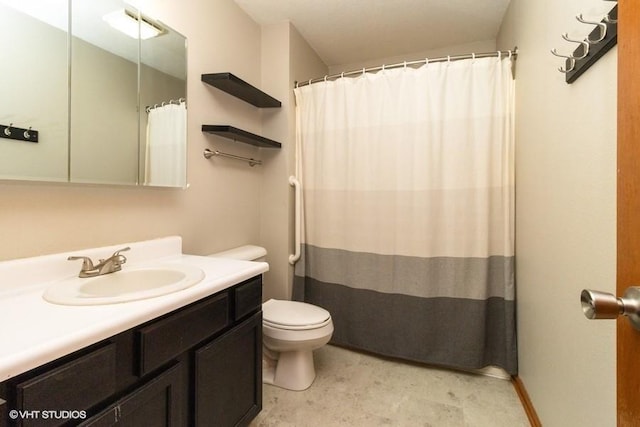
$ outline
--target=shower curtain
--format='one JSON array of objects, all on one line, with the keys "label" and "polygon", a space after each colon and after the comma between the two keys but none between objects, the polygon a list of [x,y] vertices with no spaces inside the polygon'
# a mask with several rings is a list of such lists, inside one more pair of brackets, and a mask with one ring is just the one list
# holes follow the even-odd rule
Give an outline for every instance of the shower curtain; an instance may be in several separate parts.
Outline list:
[{"label": "shower curtain", "polygon": [[169,103],[149,110],[147,123],[145,164],[145,185],[186,187],[186,105],[183,101],[177,104]]},{"label": "shower curtain", "polygon": [[302,256],[295,268],[293,298],[319,305],[331,312],[335,327],[332,343],[395,357],[463,369],[475,369],[494,364],[514,375],[517,371],[515,315],[514,256],[514,176],[513,155],[514,87],[510,58],[492,57],[426,64],[418,68],[407,67],[317,83],[295,89],[297,130],[296,141],[297,159],[296,172],[302,185]]}]

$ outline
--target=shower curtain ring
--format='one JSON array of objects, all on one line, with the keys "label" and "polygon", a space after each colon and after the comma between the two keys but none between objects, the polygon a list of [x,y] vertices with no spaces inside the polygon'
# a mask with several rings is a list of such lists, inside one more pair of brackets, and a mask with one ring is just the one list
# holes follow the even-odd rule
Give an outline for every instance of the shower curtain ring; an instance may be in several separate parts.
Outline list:
[{"label": "shower curtain ring", "polygon": [[4,129],[4,133],[6,136],[10,136],[11,134],[11,130],[13,123],[10,123],[9,126],[8,126]]}]

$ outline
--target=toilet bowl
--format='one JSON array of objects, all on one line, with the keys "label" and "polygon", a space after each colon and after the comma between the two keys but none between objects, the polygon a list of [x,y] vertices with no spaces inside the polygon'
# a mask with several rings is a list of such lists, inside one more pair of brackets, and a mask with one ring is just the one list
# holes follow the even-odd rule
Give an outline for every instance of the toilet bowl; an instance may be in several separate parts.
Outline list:
[{"label": "toilet bowl", "polygon": [[332,320],[328,311],[308,303],[271,299],[263,304],[263,382],[291,390],[303,390],[311,386],[316,376],[312,352],[328,343],[334,330]]},{"label": "toilet bowl", "polygon": [[[316,376],[313,358],[313,351],[328,343],[331,338],[334,329],[332,320],[329,312],[321,307],[306,303],[293,301],[270,299],[262,304],[263,318],[263,382],[291,390],[304,390],[311,386]],[[263,259],[267,251],[261,247],[249,245],[210,255],[212,256],[257,261]]]}]

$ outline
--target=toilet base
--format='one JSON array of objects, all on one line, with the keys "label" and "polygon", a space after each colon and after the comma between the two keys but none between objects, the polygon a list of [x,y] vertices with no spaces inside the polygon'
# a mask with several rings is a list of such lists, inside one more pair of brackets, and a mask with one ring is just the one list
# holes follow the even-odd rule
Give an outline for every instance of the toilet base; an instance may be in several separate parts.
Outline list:
[{"label": "toilet base", "polygon": [[312,350],[302,350],[300,351],[290,351],[279,353],[276,359],[268,356],[269,352],[272,356],[274,352],[265,351],[263,358],[263,382],[269,384],[290,390],[297,391],[305,390],[311,386],[316,376],[314,365]]}]

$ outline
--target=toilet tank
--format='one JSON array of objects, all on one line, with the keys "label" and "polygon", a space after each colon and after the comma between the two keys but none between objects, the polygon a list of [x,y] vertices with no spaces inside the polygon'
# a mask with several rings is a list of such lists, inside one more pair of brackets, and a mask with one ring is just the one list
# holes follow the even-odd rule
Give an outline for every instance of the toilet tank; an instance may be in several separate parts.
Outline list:
[{"label": "toilet tank", "polygon": [[222,252],[215,253],[208,256],[214,257],[229,258],[241,260],[256,261],[264,261],[267,253],[266,249],[262,247],[253,245],[246,245],[227,250]]}]

